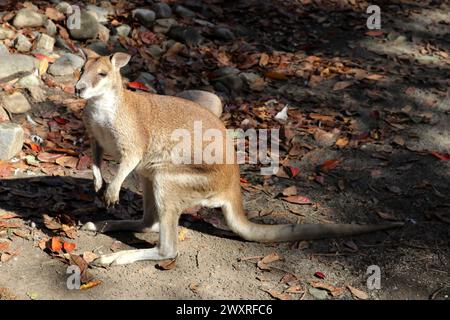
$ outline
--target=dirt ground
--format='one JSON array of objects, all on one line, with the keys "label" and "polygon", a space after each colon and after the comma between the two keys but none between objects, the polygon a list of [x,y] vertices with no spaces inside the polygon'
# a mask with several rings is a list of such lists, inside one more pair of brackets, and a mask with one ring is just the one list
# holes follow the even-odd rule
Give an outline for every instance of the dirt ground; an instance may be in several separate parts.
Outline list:
[{"label": "dirt ground", "polygon": [[[224,93],[225,108],[224,121],[229,127],[236,127],[245,119],[270,126],[275,122],[266,119],[253,109],[244,109],[243,104],[263,107],[270,118],[288,104],[290,121],[300,141],[300,151],[294,153],[292,140],[282,145],[283,165],[287,174],[263,178],[254,166],[242,165],[241,170],[246,210],[253,221],[264,223],[382,223],[387,220],[405,221],[403,228],[350,238],[278,244],[264,244],[245,242],[212,225],[221,227],[220,214],[212,209],[183,215],[180,221],[181,239],[175,268],[161,271],[154,262],[141,262],[130,265],[101,268],[91,266],[90,271],[101,284],[88,290],[67,290],[67,265],[38,247],[39,241],[58,234],[46,227],[42,215],[68,214],[78,224],[91,220],[139,218],[142,202],[136,177],[129,177],[123,187],[120,207],[109,213],[95,202],[90,169],[76,170],[65,168],[53,177],[36,169],[0,180],[0,214],[12,212],[19,216],[6,220],[18,224],[22,236],[14,235],[14,228],[0,234],[11,243],[8,251],[16,253],[9,261],[0,263],[0,299],[354,299],[358,298],[346,286],[362,290],[369,299],[434,299],[449,300],[450,290],[449,224],[450,220],[450,154],[449,42],[450,6],[439,1],[375,1],[382,9],[382,35],[367,35],[365,12],[313,5],[297,11],[300,2],[282,1],[233,1],[220,4],[224,12],[215,21],[243,31],[243,39],[261,50],[287,53],[303,52],[305,57],[319,55],[324,66],[310,74],[267,80],[264,90],[245,89],[238,93]],[[80,254],[84,252],[109,253],[114,250],[155,246],[157,234],[112,233],[107,235],[78,230],[75,239],[66,239],[78,245],[73,253]],[[376,80],[345,75],[327,78],[325,69],[340,68],[337,63],[383,76]],[[298,194],[309,198],[312,204],[296,205],[282,200],[280,194],[289,186],[297,186]],[[381,272],[381,288],[372,290],[366,286],[367,267],[377,265]],[[173,73],[196,72],[194,63],[188,67],[179,64],[159,66],[161,72],[170,67]],[[34,106],[33,117],[40,118],[56,106],[45,102]],[[281,257],[263,270],[256,263],[274,251]],[[105,169],[107,180],[113,175],[117,164],[108,160]],[[313,290],[317,282],[332,286],[337,291]],[[335,89],[338,81],[352,81],[351,85],[341,90]],[[58,105],[60,115],[72,120],[69,110]],[[346,137],[349,141],[342,146],[337,145],[337,137]],[[76,128],[74,134],[82,135],[83,129]],[[266,102],[272,99],[276,101],[273,107]],[[292,166],[301,170],[293,175]],[[250,70],[258,72],[260,67],[254,66]],[[296,286],[291,294],[285,290]],[[179,90],[187,88],[179,83]],[[325,276],[318,280],[318,272]]]}]

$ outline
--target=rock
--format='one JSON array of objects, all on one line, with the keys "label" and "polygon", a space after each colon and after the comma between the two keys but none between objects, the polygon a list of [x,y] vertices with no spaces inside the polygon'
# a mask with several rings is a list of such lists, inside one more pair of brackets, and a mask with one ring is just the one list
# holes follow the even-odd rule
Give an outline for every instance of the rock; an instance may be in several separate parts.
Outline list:
[{"label": "rock", "polygon": [[150,55],[155,58],[160,58],[163,53],[165,52],[162,48],[157,45],[151,45],[147,50]]},{"label": "rock", "polygon": [[15,92],[7,96],[6,94],[1,96],[1,102],[4,108],[10,113],[17,114],[24,113],[30,110],[32,108],[31,107],[28,101],[22,93],[18,92]]},{"label": "rock", "polygon": [[10,120],[9,116],[5,109],[1,106],[0,107],[0,123],[5,122]]},{"label": "rock", "polygon": [[51,53],[53,50],[55,42],[55,40],[53,37],[49,36],[46,34],[42,33],[39,38],[36,45],[36,49],[47,53]]},{"label": "rock", "polygon": [[203,107],[209,110],[217,116],[220,117],[223,109],[221,100],[217,95],[210,92],[205,91],[201,90],[187,90],[180,92],[177,96],[185,99],[193,101],[197,103]]},{"label": "rock", "polygon": [[326,290],[323,290],[315,288],[309,288],[309,293],[316,298],[320,300],[323,300],[328,299],[328,294]]},{"label": "rock", "polygon": [[221,85],[217,86],[216,84],[216,88],[221,91],[223,91],[223,86],[227,88],[228,90],[233,91],[239,91],[243,86],[243,80],[239,76],[239,69],[231,67],[224,67],[214,71],[211,76],[212,81]]},{"label": "rock", "polygon": [[66,2],[63,1],[63,2],[58,3],[55,9],[62,13],[66,14],[70,14],[72,13],[71,11],[72,9],[70,4]]},{"label": "rock", "polygon": [[9,160],[14,157],[17,153],[21,151],[23,145],[24,139],[24,131],[20,125],[8,122],[3,122],[5,123],[0,123],[0,160]]},{"label": "rock", "polygon": [[91,13],[94,13],[94,15],[99,23],[104,24],[106,24],[108,21],[108,16],[109,12],[108,9],[107,9],[93,5],[87,5],[86,10]]},{"label": "rock", "polygon": [[251,89],[257,91],[262,91],[264,88],[266,84],[265,80],[262,77],[255,73],[249,72],[245,72],[240,74],[240,77],[247,83],[250,88]]},{"label": "rock", "polygon": [[19,34],[15,40],[14,42],[15,44],[15,48],[20,52],[27,52],[31,49],[32,45],[33,44],[29,41],[27,37],[21,34]]},{"label": "rock", "polygon": [[75,13],[68,17],[67,21],[69,32],[71,37],[77,40],[83,40],[92,39],[96,38],[98,33],[99,25],[96,18],[85,10],[81,10],[79,15],[80,19],[79,24],[76,23],[77,18]]},{"label": "rock", "polygon": [[154,11],[147,9],[143,9],[139,8],[132,11],[132,17],[137,20],[138,20],[139,23],[148,28],[152,26],[156,16]]},{"label": "rock", "polygon": [[0,26],[0,40],[9,39],[13,38],[15,36],[15,32],[13,30],[6,28],[2,26]]},{"label": "rock", "polygon": [[131,30],[132,30],[130,26],[126,24],[123,24],[123,25],[116,27],[116,32],[119,36],[126,37],[130,34]]},{"label": "rock", "polygon": [[161,2],[162,3],[157,3],[152,6],[152,10],[154,11],[157,18],[168,18],[172,15],[172,11],[169,5]]},{"label": "rock", "polygon": [[151,73],[145,72],[140,72],[135,80],[135,81],[140,82],[150,87],[152,87],[155,80],[155,78]]},{"label": "rock", "polygon": [[202,37],[197,29],[190,27],[176,26],[172,26],[168,32],[169,37],[188,45],[197,45],[202,41]]},{"label": "rock", "polygon": [[9,51],[8,46],[7,48],[4,44],[0,43],[0,56],[9,55]]},{"label": "rock", "polygon": [[49,19],[48,19],[45,25],[47,34],[50,36],[55,36],[57,32],[57,28],[53,21]]},{"label": "rock", "polygon": [[33,27],[39,27],[44,25],[46,21],[47,20],[45,16],[31,9],[27,8],[22,8],[24,9],[19,10],[16,15],[13,21],[13,23],[14,27],[18,28]]},{"label": "rock", "polygon": [[40,76],[39,78],[35,73],[31,74],[21,78],[18,82],[18,83],[21,87],[28,88],[36,86],[39,86],[41,83]]},{"label": "rock", "polygon": [[101,24],[99,26],[98,35],[99,39],[103,42],[108,42],[110,37],[110,30],[105,26]]},{"label": "rock", "polygon": [[228,28],[222,27],[217,27],[219,28],[215,28],[213,32],[213,36],[218,39],[228,41],[232,40],[236,37],[235,36],[232,31],[231,32]]},{"label": "rock", "polygon": [[48,69],[48,73],[55,76],[60,76],[72,74],[77,69],[81,69],[84,64],[83,58],[71,53],[66,53],[54,62]]},{"label": "rock", "polygon": [[176,26],[177,25],[177,21],[175,19],[169,18],[167,19],[157,19],[155,22],[155,26],[153,27],[153,31],[157,33],[167,33],[172,26]]},{"label": "rock", "polygon": [[208,27],[212,28],[212,27],[216,26],[214,24],[208,21],[201,19],[193,19],[193,21],[197,24],[201,26]]},{"label": "rock", "polygon": [[104,56],[111,54],[111,51],[106,43],[99,41],[92,43],[89,46],[88,44],[88,48],[92,50],[98,54]]},{"label": "rock", "polygon": [[31,86],[27,88],[27,89],[35,102],[44,102],[46,99],[46,91],[40,87],[38,86]]},{"label": "rock", "polygon": [[34,58],[29,56],[18,54],[12,54],[4,56],[0,59],[0,81],[7,81],[19,76],[32,72],[36,68],[37,64],[37,60]]},{"label": "rock", "polygon": [[196,13],[185,7],[180,5],[177,5],[175,8],[175,12],[182,17],[187,18],[192,18],[196,16]]}]

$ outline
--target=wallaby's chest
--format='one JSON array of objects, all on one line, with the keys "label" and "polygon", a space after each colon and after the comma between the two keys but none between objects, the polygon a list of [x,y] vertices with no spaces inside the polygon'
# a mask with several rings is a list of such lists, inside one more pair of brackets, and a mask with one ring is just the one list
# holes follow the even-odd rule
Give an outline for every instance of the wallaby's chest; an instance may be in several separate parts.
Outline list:
[{"label": "wallaby's chest", "polygon": [[118,160],[120,159],[120,150],[117,132],[115,128],[116,110],[110,106],[92,104],[87,106],[85,110],[84,118],[87,123],[87,126],[90,133],[102,147],[104,151]]}]

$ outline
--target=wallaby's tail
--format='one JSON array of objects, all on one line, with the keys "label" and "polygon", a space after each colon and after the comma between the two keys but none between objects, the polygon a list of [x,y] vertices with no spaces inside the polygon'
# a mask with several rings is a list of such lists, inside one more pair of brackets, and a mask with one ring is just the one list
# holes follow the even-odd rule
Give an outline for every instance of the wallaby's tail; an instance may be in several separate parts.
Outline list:
[{"label": "wallaby's tail", "polygon": [[351,236],[361,234],[403,226],[402,222],[376,225],[333,224],[294,224],[266,225],[254,223],[248,220],[244,213],[242,206],[242,201],[239,199],[233,199],[234,201],[229,202],[225,205],[222,208],[226,221],[231,230],[246,240],[260,242],[278,242],[306,240],[329,238]]},{"label": "wallaby's tail", "polygon": [[221,116],[223,110],[222,103],[220,99],[217,95],[210,92],[205,91],[201,90],[186,90],[177,94],[177,97],[179,97],[195,102],[204,108],[214,113],[217,117]]}]

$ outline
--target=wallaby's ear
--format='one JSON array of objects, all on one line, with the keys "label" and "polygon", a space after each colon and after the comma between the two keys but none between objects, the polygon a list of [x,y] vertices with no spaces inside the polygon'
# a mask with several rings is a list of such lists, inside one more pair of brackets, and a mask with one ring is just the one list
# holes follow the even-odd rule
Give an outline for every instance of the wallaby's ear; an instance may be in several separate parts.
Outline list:
[{"label": "wallaby's ear", "polygon": [[96,52],[92,50],[87,48],[83,48],[82,50],[85,55],[87,59],[87,60],[92,59],[96,59],[100,57],[100,55],[96,53]]},{"label": "wallaby's ear", "polygon": [[114,54],[111,59],[111,62],[115,68],[119,69],[123,67],[130,61],[131,55],[130,55],[126,53],[118,52]]}]

